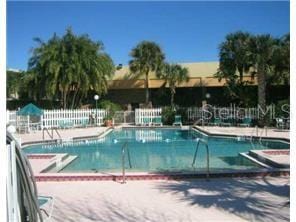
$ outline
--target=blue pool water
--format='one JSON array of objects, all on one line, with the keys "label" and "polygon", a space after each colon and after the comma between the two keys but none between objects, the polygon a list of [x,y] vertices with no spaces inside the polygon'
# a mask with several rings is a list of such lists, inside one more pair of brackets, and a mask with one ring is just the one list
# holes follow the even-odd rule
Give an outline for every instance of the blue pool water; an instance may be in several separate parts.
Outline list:
[{"label": "blue pool water", "polygon": [[[197,157],[195,167],[191,166],[196,148],[197,138],[203,138],[208,141],[210,157],[210,170],[223,170],[230,169],[234,170],[247,169],[255,169],[260,167],[247,159],[239,155],[239,153],[257,149],[285,149],[289,148],[289,144],[279,141],[270,141],[266,140],[259,142],[251,142],[242,138],[229,138],[207,137],[195,131],[170,129],[124,129],[120,130],[114,130],[105,137],[98,140],[87,140],[68,144],[50,145],[36,145],[28,147],[24,149],[24,153],[66,153],[79,156],[75,160],[65,167],[61,172],[115,172],[121,170],[121,148],[124,143],[128,141],[128,147],[132,168],[126,171],[162,172],[167,171],[182,171],[203,170],[206,166],[206,148],[201,143]],[[126,158],[126,166],[128,166],[128,161]]]}]

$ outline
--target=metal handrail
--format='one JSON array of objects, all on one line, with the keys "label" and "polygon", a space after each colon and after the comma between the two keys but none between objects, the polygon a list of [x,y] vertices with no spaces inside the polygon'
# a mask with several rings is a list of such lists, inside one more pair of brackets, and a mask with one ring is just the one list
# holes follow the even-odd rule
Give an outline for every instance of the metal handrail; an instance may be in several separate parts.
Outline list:
[{"label": "metal handrail", "polygon": [[208,144],[205,140],[201,139],[198,139],[195,152],[192,164],[192,166],[193,168],[196,161],[197,153],[198,152],[199,144],[202,143],[204,144],[206,148],[207,158],[207,177],[208,179],[210,175],[208,174],[210,174],[209,165],[209,151]]},{"label": "metal handrail", "polygon": [[267,137],[267,130],[268,130],[267,126],[264,126],[264,127],[261,132],[260,134],[259,141],[260,145],[263,146],[262,142],[262,138],[265,131],[265,137]]},{"label": "metal handrail", "polygon": [[44,132],[45,131],[46,131],[50,138],[53,139],[54,135],[53,136],[54,132],[55,131],[61,141],[62,139],[62,138],[57,129],[58,128],[51,128],[51,135],[50,133],[48,129],[49,128],[44,127],[42,130],[42,135],[43,141],[45,139]]},{"label": "metal handrail", "polygon": [[126,152],[128,156],[129,166],[131,169],[132,167],[130,157],[130,153],[128,147],[128,142],[125,142],[122,147],[122,183],[126,183],[125,172],[125,154]]},{"label": "metal handrail", "polygon": [[55,131],[61,141],[62,139],[62,138],[57,129],[58,128],[52,128],[52,138],[53,136],[53,129]]},{"label": "metal handrail", "polygon": [[46,131],[50,138],[53,139],[53,135],[50,134],[47,128],[43,128],[42,131],[42,139],[44,140],[45,139],[44,132],[45,131]]}]

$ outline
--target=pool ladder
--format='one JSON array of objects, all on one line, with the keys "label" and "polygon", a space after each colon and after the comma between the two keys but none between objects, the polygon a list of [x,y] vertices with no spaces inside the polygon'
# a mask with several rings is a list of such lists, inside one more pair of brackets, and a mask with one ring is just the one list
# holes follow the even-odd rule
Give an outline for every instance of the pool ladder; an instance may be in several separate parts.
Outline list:
[{"label": "pool ladder", "polygon": [[209,164],[209,149],[208,144],[205,140],[200,138],[201,139],[198,139],[196,146],[196,148],[192,164],[192,167],[194,167],[196,161],[198,150],[200,143],[203,143],[206,148],[207,160],[207,171],[206,176],[208,180],[210,175]]},{"label": "pool ladder", "polygon": [[57,129],[58,128],[53,128],[52,126],[51,131],[51,133],[50,133],[48,128],[44,127],[42,130],[42,138],[44,142],[45,138],[45,132],[47,133],[49,137],[53,140],[54,138],[54,132],[56,132],[56,133],[59,138],[60,139],[57,141],[62,141],[62,138],[60,134]]},{"label": "pool ladder", "polygon": [[126,153],[127,153],[129,165],[130,168],[132,168],[130,157],[130,154],[128,146],[128,142],[125,142],[122,147],[122,182],[123,184],[126,183],[125,170],[125,157]]}]

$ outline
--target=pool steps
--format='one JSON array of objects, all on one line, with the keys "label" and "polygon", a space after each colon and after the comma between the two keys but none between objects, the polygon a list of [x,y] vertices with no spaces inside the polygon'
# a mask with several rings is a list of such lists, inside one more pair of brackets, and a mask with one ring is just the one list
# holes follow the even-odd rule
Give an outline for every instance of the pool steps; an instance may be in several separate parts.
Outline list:
[{"label": "pool steps", "polygon": [[245,152],[244,153],[240,153],[240,155],[259,165],[265,168],[269,168],[271,169],[272,167],[268,165],[263,162],[262,162],[255,158],[250,155],[248,154],[250,153]]},{"label": "pool steps", "polygon": [[42,169],[40,173],[57,173],[67,166],[69,164],[74,160],[78,157],[77,156],[66,154],[56,154],[50,161],[49,165],[48,165],[43,169]]},{"label": "pool steps", "polygon": [[[262,162],[273,167],[280,168],[289,168],[290,166],[290,165],[289,161],[286,161],[286,159],[279,160],[275,158],[272,157],[272,155],[268,155],[264,153],[264,151],[266,152],[273,151],[271,152],[282,151],[286,151],[282,149],[280,150],[271,149],[273,150],[250,150],[248,154],[252,157],[253,157]],[[277,156],[276,154],[275,156]],[[290,156],[289,154],[288,156]]]}]

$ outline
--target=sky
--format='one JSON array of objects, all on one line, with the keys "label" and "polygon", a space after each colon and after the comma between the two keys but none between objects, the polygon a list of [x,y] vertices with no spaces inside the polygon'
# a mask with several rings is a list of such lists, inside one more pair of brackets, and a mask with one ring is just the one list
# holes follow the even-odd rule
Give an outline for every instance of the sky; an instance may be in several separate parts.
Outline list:
[{"label": "sky", "polygon": [[172,63],[218,61],[218,47],[228,33],[240,30],[249,32],[253,34],[270,34],[275,37],[279,37],[289,32],[289,2],[282,1],[258,2],[237,2],[233,1],[227,2],[100,2],[67,2],[7,1],[7,68],[26,70],[28,61],[31,55],[31,49],[37,46],[33,38],[38,37],[45,41],[49,39],[55,33],[63,36],[67,27],[72,27],[75,34],[88,34],[93,41],[103,41],[105,51],[110,55],[115,64],[127,64],[130,59],[129,52],[142,40],[154,41],[160,45],[166,55],[166,60]]}]

